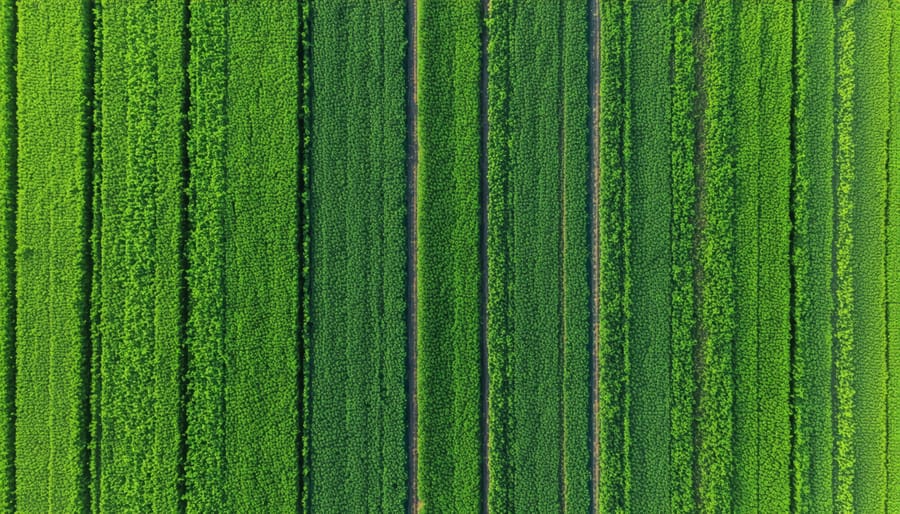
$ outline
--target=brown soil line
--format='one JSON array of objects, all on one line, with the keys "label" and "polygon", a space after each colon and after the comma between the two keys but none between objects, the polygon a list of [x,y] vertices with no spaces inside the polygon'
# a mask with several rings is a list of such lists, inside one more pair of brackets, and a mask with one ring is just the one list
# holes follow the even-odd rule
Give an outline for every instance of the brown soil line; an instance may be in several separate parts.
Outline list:
[{"label": "brown soil line", "polygon": [[406,28],[408,40],[407,69],[407,121],[408,161],[407,166],[408,250],[408,298],[407,323],[408,331],[407,352],[407,390],[409,414],[407,439],[409,456],[408,485],[408,504],[407,511],[412,514],[418,513],[421,507],[418,495],[418,447],[417,356],[418,328],[417,303],[418,299],[417,284],[418,230],[417,193],[419,152],[418,137],[418,61],[417,50],[418,0],[410,0],[407,4]]},{"label": "brown soil line", "polygon": [[479,178],[479,198],[480,218],[479,237],[480,281],[480,356],[481,380],[480,384],[481,418],[480,422],[481,438],[481,513],[488,514],[490,477],[489,460],[489,387],[490,381],[488,359],[488,263],[487,248],[488,216],[488,135],[489,129],[488,114],[488,52],[489,32],[485,22],[490,12],[490,0],[481,0],[482,17],[480,77],[479,92],[480,141]]}]

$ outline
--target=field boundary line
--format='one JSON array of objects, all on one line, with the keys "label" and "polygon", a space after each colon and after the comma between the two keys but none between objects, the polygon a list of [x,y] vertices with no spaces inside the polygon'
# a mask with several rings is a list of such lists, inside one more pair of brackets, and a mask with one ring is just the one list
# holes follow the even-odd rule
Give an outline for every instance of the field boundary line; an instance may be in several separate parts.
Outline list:
[{"label": "field boundary line", "polygon": [[418,513],[420,508],[418,494],[418,403],[417,399],[418,381],[418,324],[418,244],[417,240],[418,232],[418,154],[419,150],[418,131],[418,0],[408,0],[406,21],[407,43],[407,145],[407,233],[408,237],[407,258],[407,397],[408,415],[407,439],[408,451],[408,486],[407,511],[412,514]]},{"label": "field boundary line", "polygon": [[490,381],[488,358],[488,250],[488,164],[488,139],[489,129],[488,112],[489,100],[488,85],[489,77],[488,64],[489,56],[488,52],[489,30],[486,21],[490,12],[490,0],[480,0],[481,14],[479,100],[479,119],[480,129],[479,158],[479,202],[480,216],[478,250],[480,265],[479,301],[480,319],[479,335],[480,357],[480,387],[481,417],[480,421],[481,439],[481,494],[480,509],[483,514],[488,514],[490,482],[489,453],[489,421],[490,399],[489,393]]}]

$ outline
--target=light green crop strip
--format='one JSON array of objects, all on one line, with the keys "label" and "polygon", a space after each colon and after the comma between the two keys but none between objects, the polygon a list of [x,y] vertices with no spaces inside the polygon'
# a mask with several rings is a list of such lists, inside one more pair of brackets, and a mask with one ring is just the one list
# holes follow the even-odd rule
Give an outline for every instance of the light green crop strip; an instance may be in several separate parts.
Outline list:
[{"label": "light green crop strip", "polygon": [[885,210],[887,189],[886,172],[887,153],[889,82],[888,62],[891,19],[887,12],[888,0],[871,0],[863,2],[848,1],[841,11],[847,11],[845,19],[852,18],[855,42],[848,57],[856,85],[851,95],[853,115],[848,134],[853,150],[852,157],[847,163],[852,169],[849,197],[853,209],[849,224],[854,238],[849,254],[852,272],[853,296],[852,358],[854,391],[853,416],[856,427],[854,434],[854,509],[858,512],[879,512],[884,510],[887,485],[885,454],[886,432],[886,337],[884,312],[885,294]]},{"label": "light green crop strip", "polygon": [[481,506],[481,406],[480,301],[481,265],[478,252],[480,215],[479,154],[480,147],[479,92],[481,61],[481,5],[480,1],[452,2],[433,0],[419,2],[418,81],[419,132],[418,227],[418,409],[419,471],[418,496],[425,512],[475,512]]},{"label": "light green crop strip", "polygon": [[0,325],[0,416],[0,505],[0,509],[14,512],[15,464],[15,374],[16,348],[15,344],[16,298],[15,294],[16,204],[17,169],[16,80],[16,44],[15,1],[9,0],[0,4],[0,83],[0,158],[0,215]]},{"label": "light green crop strip", "polygon": [[87,2],[62,3],[25,0],[18,2],[18,152],[17,273],[16,510],[23,512],[76,512],[88,510],[88,394],[87,368],[90,273],[89,251],[91,178],[91,38],[91,13]]},{"label": "light green crop strip", "polygon": [[793,409],[794,421],[793,465],[793,503],[798,512],[832,512],[833,506],[832,360],[832,316],[835,308],[832,292],[833,183],[834,113],[833,102],[834,80],[834,7],[823,3],[803,2],[795,4],[795,75],[794,138],[793,217],[794,319]]}]

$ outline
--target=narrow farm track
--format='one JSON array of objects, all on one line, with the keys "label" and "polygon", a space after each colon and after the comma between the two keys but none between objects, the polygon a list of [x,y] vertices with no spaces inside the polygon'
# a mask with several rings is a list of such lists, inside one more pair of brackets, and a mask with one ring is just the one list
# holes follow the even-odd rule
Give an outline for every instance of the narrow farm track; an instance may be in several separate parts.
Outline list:
[{"label": "narrow farm track", "polygon": [[480,461],[481,494],[479,510],[482,514],[489,514],[489,495],[491,475],[489,462],[490,434],[489,414],[490,410],[490,374],[488,340],[489,315],[488,308],[489,295],[488,230],[489,182],[488,184],[489,157],[488,146],[490,127],[488,114],[489,104],[489,49],[490,33],[487,22],[490,11],[490,0],[480,0],[480,21],[479,124],[480,133],[479,152],[479,206],[480,212],[479,241],[479,264],[480,268],[479,299],[479,313],[480,319],[479,336],[480,358],[480,410],[481,450]]},{"label": "narrow farm track", "polygon": [[598,512],[598,499],[597,494],[600,477],[599,464],[600,449],[599,442],[599,371],[598,367],[599,345],[599,300],[600,238],[599,224],[600,192],[599,188],[601,175],[600,162],[600,32],[600,0],[589,0],[589,37],[588,41],[589,63],[589,88],[590,109],[589,148],[590,172],[589,189],[590,257],[590,275],[589,282],[591,303],[590,308],[591,341],[590,358],[590,395],[591,413],[589,421],[590,439],[590,467],[591,471],[589,512]]},{"label": "narrow farm track", "polygon": [[407,242],[407,332],[407,366],[406,373],[408,410],[407,447],[409,465],[408,476],[407,511],[414,514],[420,511],[419,464],[419,436],[420,430],[418,422],[420,409],[418,393],[419,385],[419,246],[418,186],[419,182],[419,87],[419,0],[407,0],[406,31],[408,48],[406,61],[407,89],[406,121],[407,125],[407,212],[406,216],[408,229]]},{"label": "narrow farm track", "polygon": [[309,441],[310,463],[310,510],[326,512],[379,510],[397,512],[407,509],[409,486],[407,369],[408,357],[408,293],[407,98],[406,4],[378,0],[367,4],[312,3],[311,83],[315,85],[310,107],[314,118],[311,126],[309,158],[310,260],[312,270],[309,301],[311,359]]},{"label": "narrow farm track", "polygon": [[97,37],[103,50],[96,93],[104,126],[98,132],[97,161],[104,163],[103,181],[96,180],[95,218],[104,222],[96,242],[104,253],[93,260],[98,283],[93,298],[97,315],[93,335],[98,345],[97,382],[103,386],[96,394],[100,416],[94,429],[106,437],[95,443],[101,464],[94,467],[98,482],[93,491],[96,508],[104,510],[178,510],[181,431],[177,414],[181,408],[180,367],[182,340],[182,217],[182,112],[185,71],[182,66],[183,3],[169,0],[133,3],[103,2]]},{"label": "narrow farm track", "polygon": [[477,512],[481,503],[481,352],[479,235],[481,216],[479,209],[481,131],[478,106],[481,65],[481,0],[462,2],[423,1],[419,11],[418,122],[420,143],[417,205],[418,219],[418,312],[419,470],[419,496],[423,507],[430,511]]},{"label": "narrow farm track", "polygon": [[310,391],[311,368],[310,319],[309,307],[311,270],[310,265],[310,225],[309,194],[310,172],[309,157],[310,137],[312,118],[310,108],[310,97],[313,89],[310,77],[311,34],[310,13],[310,0],[301,0],[298,4],[298,15],[300,24],[298,46],[298,71],[302,88],[301,95],[298,99],[300,120],[299,142],[300,173],[298,177],[298,190],[300,194],[299,231],[298,243],[301,262],[300,290],[300,310],[298,315],[300,346],[299,358],[301,359],[302,376],[298,377],[300,392],[299,398],[300,434],[298,447],[300,472],[298,478],[300,492],[297,510],[308,513],[310,506],[310,460],[309,450],[310,434],[309,430],[311,398]]},{"label": "narrow farm track", "polygon": [[[99,300],[103,292],[102,277],[100,273],[103,263],[101,243],[102,231],[102,149],[94,152],[92,175],[92,206],[91,247],[93,267],[91,281],[90,323],[92,328],[90,339],[91,354],[89,363],[90,381],[89,414],[90,418],[88,443],[91,448],[89,468],[89,480],[90,508],[94,511],[100,511],[101,468],[102,461],[100,448],[102,444],[101,408],[102,384],[102,342],[100,326],[101,304]],[[96,147],[101,146],[102,128],[103,24],[102,3],[95,5],[94,15],[95,37],[93,38],[94,66],[93,82],[94,94],[93,125],[92,144]],[[179,414],[183,421],[185,416],[184,402],[179,403]],[[182,430],[179,449],[184,450],[184,435]],[[186,142],[186,134],[182,133],[182,143]],[[184,207],[185,195],[182,195],[182,211]],[[184,262],[183,251],[179,261]],[[187,150],[183,144],[183,157]],[[183,465],[179,471],[183,477]],[[181,385],[183,391],[184,380]]]},{"label": "narrow farm track", "polygon": [[89,359],[90,227],[92,148],[91,142],[92,30],[89,3],[58,4],[30,0],[17,3],[17,62],[18,182],[16,248],[16,478],[16,510],[26,512],[79,511],[88,509],[88,453],[84,444],[88,436],[87,394],[90,387],[85,370]]},{"label": "narrow farm track", "polygon": [[0,3],[0,110],[0,210],[4,215],[0,220],[0,321],[3,327],[0,331],[0,439],[0,510],[15,511],[15,440],[16,336],[16,276],[15,272],[16,236],[17,149],[16,92],[16,6],[13,1]]},{"label": "narrow farm track", "polygon": [[834,15],[832,5],[797,3],[795,7],[795,74],[794,140],[793,215],[794,221],[792,262],[794,270],[794,363],[792,371],[794,384],[793,502],[796,509],[808,512],[833,512],[832,418],[833,412],[831,393],[832,355],[832,317],[834,313],[834,301],[831,289],[832,276],[831,257],[834,209],[832,192],[834,131],[832,107],[835,75],[834,68]]}]

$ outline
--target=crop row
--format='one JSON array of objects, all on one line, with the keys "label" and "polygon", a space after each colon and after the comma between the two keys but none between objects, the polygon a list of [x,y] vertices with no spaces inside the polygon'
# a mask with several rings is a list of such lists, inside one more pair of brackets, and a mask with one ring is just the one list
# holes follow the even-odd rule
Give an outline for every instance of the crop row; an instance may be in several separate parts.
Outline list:
[{"label": "crop row", "polygon": [[699,374],[698,433],[699,501],[704,512],[716,512],[730,508],[731,498],[729,486],[734,458],[732,451],[734,420],[731,415],[734,402],[732,347],[735,333],[734,278],[734,211],[735,165],[733,158],[735,119],[731,88],[733,81],[735,46],[733,29],[735,14],[731,1],[709,0],[704,7],[702,24],[708,41],[701,63],[705,89],[702,140],[705,151],[698,171],[700,216],[697,220],[699,235],[696,257],[702,278],[699,285],[699,359],[695,361]]},{"label": "crop row", "polygon": [[791,221],[789,211],[791,164],[790,130],[792,9],[790,5],[777,3],[743,4],[737,14],[743,22],[736,28],[737,48],[734,81],[736,154],[735,171],[735,299],[736,315],[734,379],[735,383],[735,446],[736,480],[733,504],[737,510],[787,511],[790,505],[790,325],[790,233]]},{"label": "crop row", "polygon": [[94,462],[94,507],[101,510],[149,509],[178,509],[178,466],[181,428],[178,415],[180,398],[179,375],[182,323],[181,315],[182,237],[182,98],[184,75],[181,63],[183,18],[179,3],[147,1],[126,5],[119,2],[102,2],[95,45],[102,54],[95,82],[96,109],[94,187],[94,234],[92,307],[95,320],[93,333],[94,399],[99,416],[93,420],[97,452]]},{"label": "crop row", "polygon": [[88,255],[90,231],[91,148],[90,69],[92,50],[90,39],[90,14],[86,3],[52,3],[30,0],[17,3],[17,158],[16,297],[15,484],[16,510],[24,512],[77,511],[87,509],[88,403],[90,382],[86,381],[89,352],[87,313],[91,270]]},{"label": "crop row", "polygon": [[[296,344],[298,299],[297,219],[298,149],[297,10],[286,5],[254,6],[237,3],[226,6],[202,3],[190,5],[191,53],[189,72],[191,95],[189,150],[191,162],[188,215],[192,229],[187,250],[190,312],[187,320],[188,384],[186,452],[186,502],[189,511],[210,511],[225,505],[239,511],[254,507],[277,511],[297,504],[298,357]],[[226,45],[229,40],[241,41],[240,45]]]},{"label": "crop row", "polygon": [[16,297],[15,293],[16,277],[15,260],[16,238],[16,191],[13,185],[16,181],[17,144],[16,105],[16,23],[13,2],[4,2],[0,7],[0,214],[0,270],[0,370],[0,460],[0,510],[9,511],[14,509],[15,457],[15,420],[14,416],[15,366],[16,361],[15,342]]},{"label": "crop row", "polygon": [[[886,395],[885,255],[885,230],[886,174],[889,101],[888,69],[891,17],[887,15],[888,0],[876,0],[866,2],[847,2],[840,10],[839,41],[848,43],[839,45],[838,85],[842,112],[853,111],[849,119],[839,121],[839,129],[846,129],[848,134],[839,133],[839,144],[851,148],[841,161],[841,181],[849,208],[839,204],[838,216],[844,215],[853,242],[845,248],[852,277],[838,277],[852,284],[853,308],[844,313],[852,318],[851,332],[853,341],[848,360],[852,365],[853,423],[853,508],[860,513],[884,509],[887,488],[885,447]],[[851,79],[854,87],[845,89]]]},{"label": "crop row", "polygon": [[693,249],[696,202],[695,148],[697,127],[694,113],[697,97],[693,28],[698,12],[699,0],[688,0],[672,3],[672,22],[671,137],[671,294],[670,393],[669,480],[670,496],[669,511],[677,513],[691,512],[694,508],[693,487],[693,425],[695,384],[693,358],[695,343],[696,305],[694,295],[694,271]]},{"label": "crop row", "polygon": [[406,70],[405,3],[385,0],[366,3],[314,2],[309,11],[314,40],[310,48],[311,118],[309,152],[310,271],[309,324],[310,371],[309,412],[309,508],[314,512],[403,511],[407,496],[407,322],[407,267]]},{"label": "crop row", "polygon": [[[587,5],[498,1],[491,4],[490,22],[488,180],[498,188],[490,190],[488,218],[489,298],[488,302],[491,396],[489,422],[491,429],[491,472],[490,509],[498,511],[517,509],[529,511],[582,510],[589,508],[589,390],[590,367],[588,331],[589,327],[587,190],[588,176],[588,121],[587,18]],[[549,481],[561,487],[550,490],[543,486]]]},{"label": "crop row", "polygon": [[418,76],[419,138],[417,203],[418,229],[418,351],[417,366],[419,475],[418,497],[427,512],[477,512],[481,504],[481,317],[480,300],[481,266],[479,250],[481,215],[479,204],[480,184],[479,154],[481,142],[479,91],[481,64],[481,3],[471,0],[466,2],[430,1],[419,4]]},{"label": "crop row", "polygon": [[834,303],[831,286],[834,206],[832,186],[833,172],[834,119],[832,105],[835,88],[834,53],[834,18],[832,5],[802,3],[795,6],[796,59],[794,157],[792,261],[794,280],[793,318],[794,328],[794,356],[792,370],[792,389],[794,437],[792,456],[794,474],[793,503],[800,512],[833,512],[832,414],[832,318]]},{"label": "crop row", "polygon": [[627,144],[627,119],[630,114],[625,86],[627,74],[627,34],[630,17],[631,2],[601,1],[600,82],[601,114],[600,123],[600,165],[601,173],[599,207],[600,256],[599,273],[599,359],[598,395],[600,407],[598,418],[600,480],[598,486],[598,510],[605,512],[619,512],[627,509],[627,494],[630,489],[630,475],[627,470],[630,455],[628,426],[626,420],[630,399],[628,392],[629,375],[627,338],[626,269],[629,226],[625,217],[626,191],[625,152],[629,151]]}]

